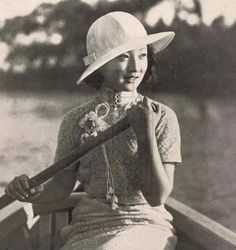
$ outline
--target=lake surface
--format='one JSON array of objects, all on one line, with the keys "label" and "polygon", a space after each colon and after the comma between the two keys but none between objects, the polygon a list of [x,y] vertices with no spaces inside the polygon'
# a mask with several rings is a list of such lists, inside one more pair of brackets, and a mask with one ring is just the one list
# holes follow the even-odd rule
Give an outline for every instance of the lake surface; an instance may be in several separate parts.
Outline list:
[{"label": "lake surface", "polygon": [[[173,108],[177,114],[180,124],[182,139],[182,148],[183,164],[177,167],[175,177],[175,185],[172,196],[203,213],[227,227],[236,232],[236,221],[235,217],[236,205],[236,132],[236,121],[235,100],[227,99],[212,98],[206,101],[194,99],[179,95],[159,95],[152,93],[149,96]],[[3,193],[4,186],[15,176],[23,173],[27,173],[31,176],[37,173],[41,170],[52,164],[56,143],[58,129],[64,113],[73,107],[87,101],[90,97],[81,93],[67,94],[69,93],[0,93],[0,168],[1,172],[0,181],[0,192]]]}]

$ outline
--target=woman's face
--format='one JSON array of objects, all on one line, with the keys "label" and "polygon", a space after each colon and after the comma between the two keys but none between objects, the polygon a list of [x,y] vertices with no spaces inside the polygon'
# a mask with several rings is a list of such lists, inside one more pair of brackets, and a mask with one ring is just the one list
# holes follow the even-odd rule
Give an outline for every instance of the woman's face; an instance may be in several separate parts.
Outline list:
[{"label": "woman's face", "polygon": [[143,78],[147,69],[148,62],[147,59],[147,48],[146,46],[143,48],[134,50],[126,52],[120,55],[109,62],[99,69],[100,73],[104,76],[104,85],[109,87],[116,91],[133,91],[137,89]]}]

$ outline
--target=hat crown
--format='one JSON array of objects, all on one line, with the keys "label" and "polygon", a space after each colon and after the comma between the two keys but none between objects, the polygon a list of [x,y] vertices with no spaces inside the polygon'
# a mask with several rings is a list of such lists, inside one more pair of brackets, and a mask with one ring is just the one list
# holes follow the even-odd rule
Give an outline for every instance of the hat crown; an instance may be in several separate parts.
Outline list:
[{"label": "hat crown", "polygon": [[118,47],[132,39],[139,37],[147,36],[147,33],[144,27],[139,20],[130,14],[125,12],[121,12],[117,11],[118,12],[112,12],[107,14],[103,16],[93,23],[88,32],[86,42],[87,49],[88,55],[93,55],[97,58],[99,58],[107,53],[113,49]]}]

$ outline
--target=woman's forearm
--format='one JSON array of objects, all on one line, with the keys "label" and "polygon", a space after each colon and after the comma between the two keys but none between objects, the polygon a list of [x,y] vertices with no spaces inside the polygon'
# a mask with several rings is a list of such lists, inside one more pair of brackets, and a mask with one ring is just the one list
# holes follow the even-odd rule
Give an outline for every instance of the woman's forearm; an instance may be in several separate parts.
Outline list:
[{"label": "woman's forearm", "polygon": [[138,152],[140,163],[141,163],[142,171],[141,189],[146,199],[151,206],[157,206],[164,203],[172,190],[173,185],[166,172],[161,160],[157,145],[154,130],[152,133],[148,133],[143,136],[138,136]]}]

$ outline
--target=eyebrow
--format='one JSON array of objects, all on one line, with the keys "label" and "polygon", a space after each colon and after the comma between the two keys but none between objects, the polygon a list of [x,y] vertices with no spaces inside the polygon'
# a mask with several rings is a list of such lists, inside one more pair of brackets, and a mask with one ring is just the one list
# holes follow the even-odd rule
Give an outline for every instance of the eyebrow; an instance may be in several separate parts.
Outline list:
[{"label": "eyebrow", "polygon": [[140,49],[139,50],[139,51],[143,50],[147,50],[148,49],[144,47]]},{"label": "eyebrow", "polygon": [[[124,54],[129,54],[129,52],[133,51],[131,50],[129,51],[127,51],[122,53],[115,58],[118,58],[120,57]],[[145,50],[146,52],[147,50],[148,49],[144,47],[138,50],[140,52]]]},{"label": "eyebrow", "polygon": [[[145,50],[145,51],[148,50],[144,47],[138,50],[139,52]],[[128,53],[132,51],[132,50],[128,51],[127,51],[121,54],[120,55]]]}]

